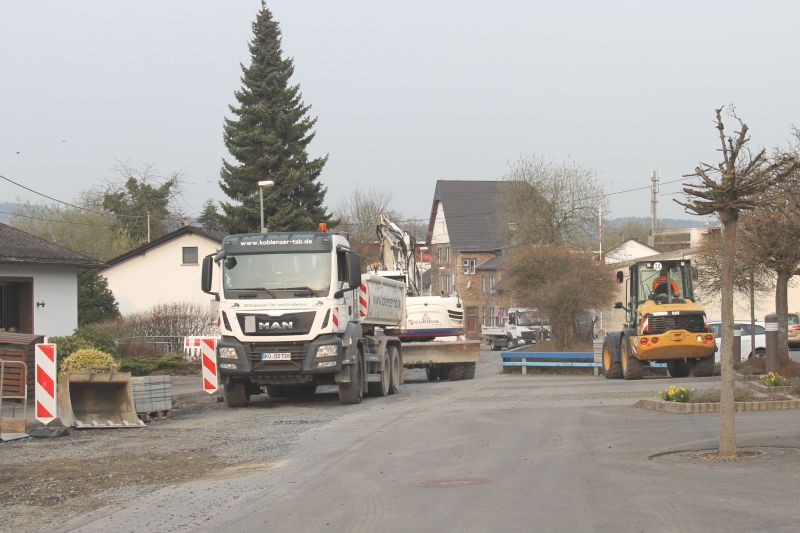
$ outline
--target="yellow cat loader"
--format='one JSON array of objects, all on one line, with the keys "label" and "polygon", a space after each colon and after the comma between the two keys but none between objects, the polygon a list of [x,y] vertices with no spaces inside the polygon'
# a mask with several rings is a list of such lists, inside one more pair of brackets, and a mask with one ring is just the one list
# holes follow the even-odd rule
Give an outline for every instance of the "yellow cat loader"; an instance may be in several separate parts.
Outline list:
[{"label": "yellow cat loader", "polygon": [[[695,377],[705,377],[713,375],[716,343],[707,323],[703,307],[694,301],[691,262],[685,258],[680,260],[646,261],[630,265],[626,289],[626,303],[618,302],[613,307],[626,310],[626,316],[622,331],[610,332],[605,335],[602,353],[602,365],[605,378],[641,379],[651,362],[666,362],[671,377],[687,377],[691,371]],[[620,270],[617,275],[618,283],[624,283],[627,277]]]}]

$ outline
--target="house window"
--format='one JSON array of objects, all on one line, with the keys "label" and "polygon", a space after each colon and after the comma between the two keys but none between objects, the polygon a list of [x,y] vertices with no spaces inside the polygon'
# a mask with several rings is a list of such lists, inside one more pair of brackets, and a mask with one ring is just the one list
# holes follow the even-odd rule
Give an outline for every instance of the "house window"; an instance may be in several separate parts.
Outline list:
[{"label": "house window", "polygon": [[182,264],[198,264],[198,247],[182,247]]},{"label": "house window", "polygon": [[468,275],[475,274],[476,260],[473,258],[462,259],[462,270],[463,274]]},{"label": "house window", "polygon": [[490,275],[486,275],[482,276],[482,293],[489,293],[493,291],[495,283],[495,278],[494,273]]}]

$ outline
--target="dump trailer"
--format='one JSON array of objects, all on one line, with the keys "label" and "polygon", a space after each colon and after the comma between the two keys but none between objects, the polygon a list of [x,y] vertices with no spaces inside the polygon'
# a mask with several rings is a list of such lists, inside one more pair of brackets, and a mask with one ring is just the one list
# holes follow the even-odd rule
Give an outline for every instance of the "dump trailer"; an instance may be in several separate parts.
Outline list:
[{"label": "dump trailer", "polygon": [[57,409],[59,418],[64,426],[83,429],[133,427],[144,427],[144,422],[139,419],[133,402],[131,386],[131,374],[127,372],[118,372],[106,367],[91,368],[81,372],[66,372],[61,378],[58,388]]},{"label": "dump trailer", "polygon": [[464,315],[460,298],[456,296],[423,296],[420,290],[420,275],[415,256],[416,243],[414,237],[391,221],[386,215],[382,214],[376,230],[381,249],[381,265],[375,274],[404,283],[406,289],[407,299],[399,336],[403,344],[403,357],[405,368],[424,368],[428,381],[472,379],[475,374],[475,366],[480,356],[480,342],[465,340]]},{"label": "dump trailer", "polygon": [[666,362],[670,375],[674,377],[687,377],[691,371],[695,377],[713,376],[716,344],[712,333],[707,324],[703,307],[695,301],[692,284],[694,271],[688,259],[638,262],[630,266],[628,276],[622,271],[617,271],[617,282],[626,284],[626,302],[617,302],[614,307],[626,310],[625,322],[621,331],[608,332],[605,336],[602,351],[602,368],[606,378],[640,379],[651,362]]},{"label": "dump trailer", "polygon": [[[224,238],[219,253],[203,258],[201,288],[218,299],[220,339],[217,344],[218,371],[226,404],[231,407],[248,406],[250,396],[265,391],[272,397],[288,397],[314,394],[318,385],[337,385],[341,404],[360,403],[363,395],[384,396],[397,391],[403,380],[403,352],[398,334],[405,307],[405,287],[403,283],[375,275],[362,275],[360,256],[351,249],[345,235],[330,231],[322,224],[317,232],[277,232],[231,235]],[[218,291],[212,290],[214,271],[219,271]]]}]

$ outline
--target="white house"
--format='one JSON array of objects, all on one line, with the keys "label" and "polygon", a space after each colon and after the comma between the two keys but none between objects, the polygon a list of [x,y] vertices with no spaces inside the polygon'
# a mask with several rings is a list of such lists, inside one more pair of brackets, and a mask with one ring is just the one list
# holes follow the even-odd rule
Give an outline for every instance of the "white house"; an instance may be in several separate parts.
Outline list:
[{"label": "white house", "polygon": [[71,335],[78,325],[77,276],[78,268],[99,267],[101,263],[0,222],[0,329],[12,329],[18,332],[51,336]]},{"label": "white house", "polygon": [[642,243],[635,239],[629,239],[605,254],[605,260],[606,264],[614,264],[650,256],[657,255],[659,251],[647,245]]},{"label": "white house", "polygon": [[108,286],[117,300],[121,314],[125,315],[148,310],[155,305],[182,302],[204,305],[209,303],[211,298],[200,290],[201,266],[203,257],[217,252],[221,245],[223,235],[192,226],[184,226],[179,229],[154,240],[149,243],[115,258],[107,262],[107,267],[101,272],[108,282]]}]

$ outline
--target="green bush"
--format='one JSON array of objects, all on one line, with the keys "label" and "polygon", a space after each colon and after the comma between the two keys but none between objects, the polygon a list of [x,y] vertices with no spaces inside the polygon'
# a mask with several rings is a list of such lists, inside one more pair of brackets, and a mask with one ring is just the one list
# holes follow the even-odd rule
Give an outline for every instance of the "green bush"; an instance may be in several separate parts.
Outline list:
[{"label": "green bush", "polygon": [[797,379],[792,380],[790,384],[791,388],[791,394],[796,395],[800,395],[800,378],[795,378]]},{"label": "green bush", "polygon": [[197,371],[197,364],[193,365],[187,362],[182,352],[175,352],[158,358],[138,357],[127,357],[120,360],[121,370],[128,371],[135,376],[140,376],[154,374],[161,374],[180,375],[195,374]]},{"label": "green bush", "polygon": [[110,366],[115,369],[119,369],[119,363],[109,354],[96,349],[85,348],[77,350],[63,360],[61,366],[61,373],[74,372],[80,372],[91,366]]}]

